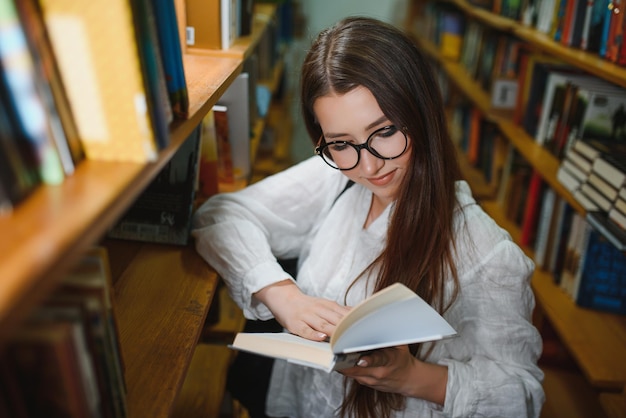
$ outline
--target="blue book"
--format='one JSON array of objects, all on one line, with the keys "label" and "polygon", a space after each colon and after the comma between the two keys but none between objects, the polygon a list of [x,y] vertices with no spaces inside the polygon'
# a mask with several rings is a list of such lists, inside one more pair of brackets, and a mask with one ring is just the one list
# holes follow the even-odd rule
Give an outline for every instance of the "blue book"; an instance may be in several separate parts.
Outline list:
[{"label": "blue book", "polygon": [[591,230],[582,261],[583,265],[576,298],[576,303],[580,306],[620,314],[626,314],[626,255],[596,230]]},{"label": "blue book", "polygon": [[173,0],[155,0],[153,4],[159,42],[167,83],[167,87],[173,111],[175,118],[184,119],[188,118],[189,104],[188,93],[182,58],[182,52],[180,42],[175,6]]}]

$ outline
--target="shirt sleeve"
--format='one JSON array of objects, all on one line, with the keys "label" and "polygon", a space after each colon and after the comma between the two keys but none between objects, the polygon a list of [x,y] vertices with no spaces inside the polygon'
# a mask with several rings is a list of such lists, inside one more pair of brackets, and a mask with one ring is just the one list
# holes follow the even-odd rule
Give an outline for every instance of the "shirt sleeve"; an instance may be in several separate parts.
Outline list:
[{"label": "shirt sleeve", "polygon": [[341,173],[324,166],[322,159],[314,157],[237,192],[214,195],[195,212],[192,233],[197,251],[218,273],[227,283],[234,301],[242,308],[247,318],[268,319],[272,316],[267,308],[252,298],[252,294],[266,286],[285,279],[293,279],[277,262],[276,257],[283,258],[297,257],[302,247],[315,227],[321,215],[327,211],[332,203],[333,197],[341,188],[346,179]]},{"label": "shirt sleeve", "polygon": [[472,244],[457,241],[457,251],[459,258],[461,289],[457,301],[446,315],[460,335],[444,347],[448,352],[439,362],[448,366],[448,381],[446,398],[443,410],[445,416],[454,417],[481,416],[516,417],[538,417],[544,400],[542,385],[543,374],[537,364],[542,348],[541,337],[531,321],[535,300],[530,284],[530,279],[534,270],[534,264],[510,238],[506,232],[499,227],[476,205],[466,214],[465,234],[459,234]]}]

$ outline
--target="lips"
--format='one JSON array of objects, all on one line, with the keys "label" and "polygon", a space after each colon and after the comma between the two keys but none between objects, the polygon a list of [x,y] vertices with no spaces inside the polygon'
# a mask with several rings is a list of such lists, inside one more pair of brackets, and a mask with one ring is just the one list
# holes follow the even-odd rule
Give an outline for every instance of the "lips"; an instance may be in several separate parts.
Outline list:
[{"label": "lips", "polygon": [[382,176],[374,178],[368,178],[367,180],[372,184],[379,187],[384,186],[390,183],[393,179],[395,174],[395,170]]}]

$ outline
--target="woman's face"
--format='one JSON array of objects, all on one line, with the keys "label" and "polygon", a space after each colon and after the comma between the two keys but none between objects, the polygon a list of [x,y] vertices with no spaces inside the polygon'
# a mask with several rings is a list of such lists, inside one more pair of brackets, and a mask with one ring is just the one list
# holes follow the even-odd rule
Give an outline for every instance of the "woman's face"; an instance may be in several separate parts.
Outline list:
[{"label": "woman's face", "polygon": [[[339,141],[345,141],[356,144],[364,144],[374,131],[392,124],[383,113],[371,92],[366,87],[358,87],[345,94],[339,95],[333,93],[319,98],[314,103],[313,109],[321,128],[326,142]],[[398,158],[387,160],[376,157],[366,149],[361,149],[358,166],[342,172],[353,181],[366,187],[385,205],[393,201],[397,196],[401,183],[409,167],[411,141],[409,137],[407,150]]]}]

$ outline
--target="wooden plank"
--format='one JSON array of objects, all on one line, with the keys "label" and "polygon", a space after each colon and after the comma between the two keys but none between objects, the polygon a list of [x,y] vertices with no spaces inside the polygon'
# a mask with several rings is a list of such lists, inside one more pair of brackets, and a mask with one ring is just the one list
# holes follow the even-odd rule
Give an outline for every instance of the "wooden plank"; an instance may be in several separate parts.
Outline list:
[{"label": "wooden plank", "polygon": [[191,247],[180,247],[152,244],[145,244],[117,282],[115,286],[117,315],[119,323],[119,335],[125,367],[125,374],[128,391],[127,397],[129,418],[147,417],[156,418],[169,416],[171,408],[182,385],[217,285],[217,275]]},{"label": "wooden plank", "polygon": [[545,374],[543,385],[546,396],[546,400],[540,418],[604,418],[605,416],[603,409],[594,390],[584,378],[576,372],[544,367],[543,370]]},{"label": "wooden plank", "polygon": [[626,418],[626,393],[601,393],[599,396],[600,402],[604,409],[608,418]]},{"label": "wooden plank", "polygon": [[189,368],[184,384],[172,410],[171,418],[216,418],[220,416],[220,411],[224,397],[227,372],[234,354],[232,350],[223,345],[205,344],[198,344]]}]

